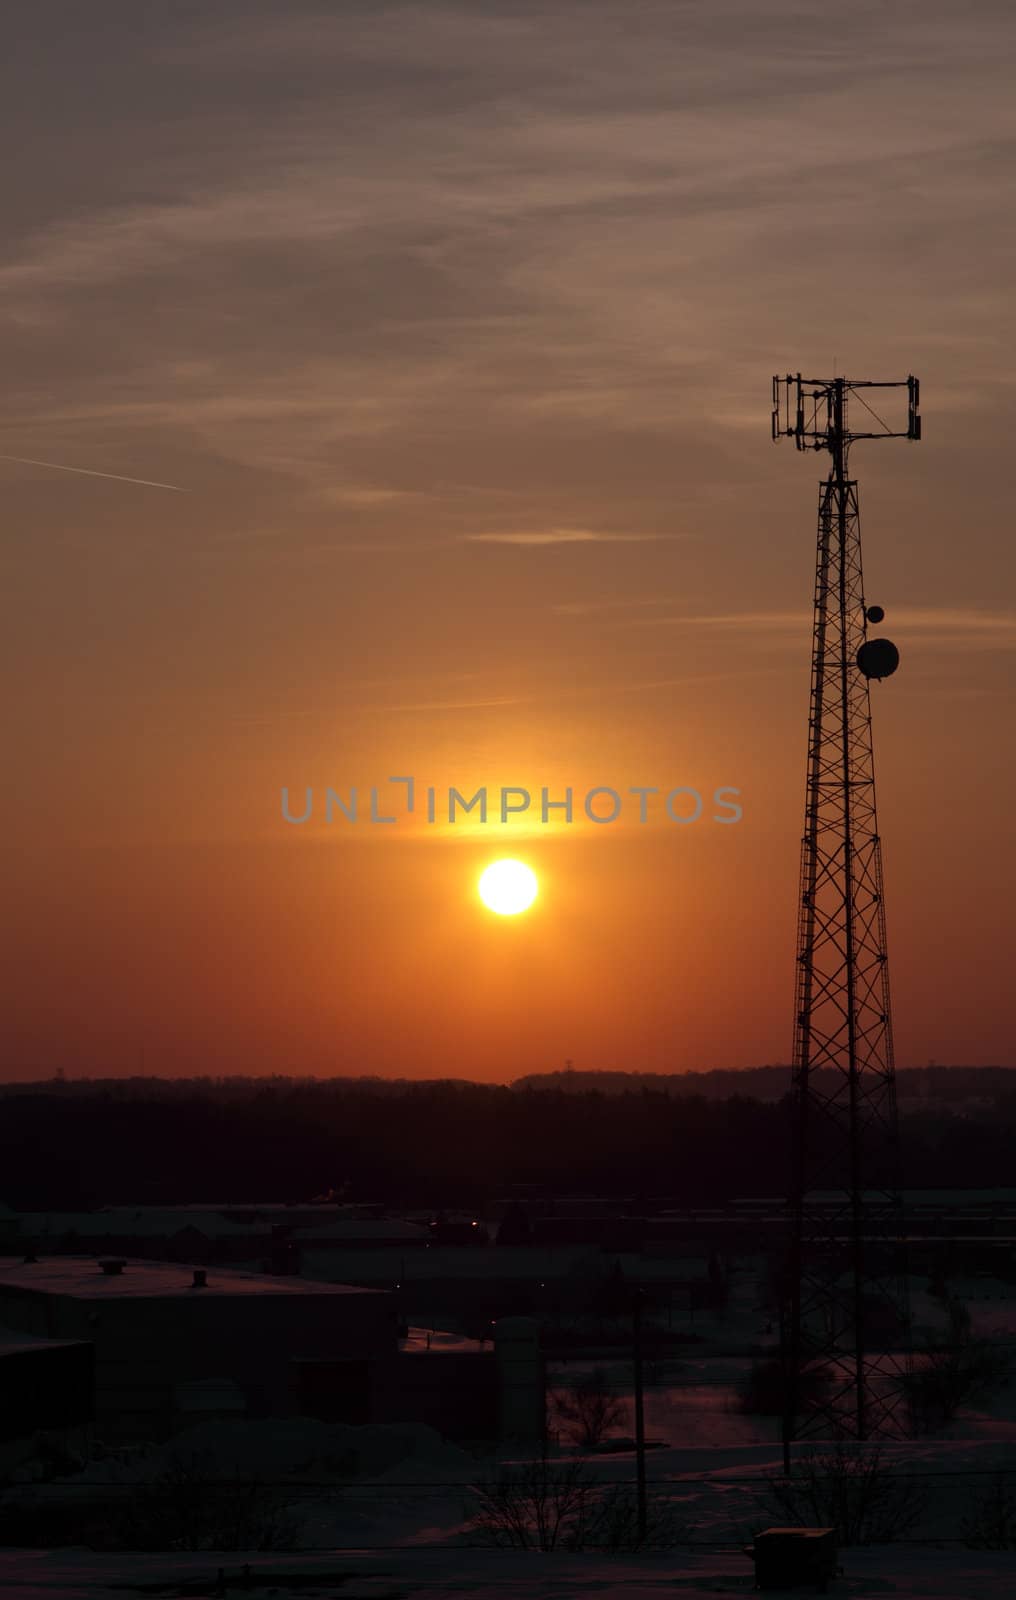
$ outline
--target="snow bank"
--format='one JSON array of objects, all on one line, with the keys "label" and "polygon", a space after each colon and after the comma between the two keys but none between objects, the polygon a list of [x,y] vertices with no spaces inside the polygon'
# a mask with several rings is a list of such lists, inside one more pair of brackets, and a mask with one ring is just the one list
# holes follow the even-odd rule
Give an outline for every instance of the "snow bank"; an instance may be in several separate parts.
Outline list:
[{"label": "snow bank", "polygon": [[140,1451],[91,1463],[75,1480],[94,1484],[150,1481],[182,1462],[192,1462],[211,1477],[257,1479],[264,1482],[329,1480],[344,1481],[390,1475],[408,1465],[419,1475],[469,1474],[472,1459],[425,1424],[331,1424],[304,1418],[254,1420],[205,1422],[184,1430],[166,1443]]}]

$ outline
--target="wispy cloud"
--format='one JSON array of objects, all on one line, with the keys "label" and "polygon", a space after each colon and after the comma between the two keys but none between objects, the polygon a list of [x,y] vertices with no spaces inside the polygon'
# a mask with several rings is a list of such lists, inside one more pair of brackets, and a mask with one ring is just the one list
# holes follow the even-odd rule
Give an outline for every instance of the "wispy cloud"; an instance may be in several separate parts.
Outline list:
[{"label": "wispy cloud", "polygon": [[[213,609],[217,624],[195,632],[205,680],[258,643],[260,669],[284,680],[298,658],[342,677],[395,629],[394,654],[474,648],[477,617],[523,629],[558,664],[583,635],[609,630],[633,683],[669,679],[682,639],[759,640],[756,658],[806,644],[810,620],[775,575],[808,558],[812,474],[768,445],[768,374],[832,362],[860,376],[922,375],[928,423],[921,450],[870,450],[900,489],[893,511],[941,553],[961,510],[968,523],[963,592],[972,608],[890,613],[886,630],[901,640],[946,639],[968,650],[1009,650],[1013,631],[999,604],[995,470],[1011,400],[1009,216],[997,203],[1016,161],[1010,82],[1016,16],[988,0],[961,14],[944,0],[881,8],[869,0],[818,32],[801,28],[802,0],[645,1],[633,30],[630,0],[553,0],[521,9],[507,0],[406,0],[395,5],[223,0],[132,34],[109,64],[98,39],[46,38],[33,104],[66,104],[73,140],[21,110],[22,177],[7,201],[0,278],[6,373],[0,421],[8,451],[29,460],[130,466],[141,481],[192,492],[188,505],[145,497],[154,618]],[[136,498],[102,496],[111,555],[138,543]],[[433,686],[407,685],[392,696],[428,704]],[[804,546],[781,544],[787,516],[797,517]],[[104,91],[84,96],[94,67]]]},{"label": "wispy cloud", "polygon": [[593,616],[623,610],[651,609],[661,606],[673,606],[674,596],[662,596],[649,599],[606,599],[579,601],[559,602],[552,605],[549,610],[559,615],[576,617]]},{"label": "wispy cloud", "polygon": [[[876,631],[918,638],[948,636],[950,645],[963,645],[1005,649],[1016,647],[1016,614],[969,607],[945,608],[899,607]],[[773,610],[723,614],[671,614],[658,617],[632,617],[612,622],[607,626],[618,629],[659,628],[720,631],[746,634],[772,634],[798,640],[806,634],[812,619],[812,612]]]},{"label": "wispy cloud", "polygon": [[[346,699],[341,708],[342,717],[368,715],[372,717],[407,713],[420,714],[490,710],[531,703],[530,696],[493,696],[486,698],[405,701],[392,703],[382,702],[351,704]],[[239,728],[269,726],[297,721],[335,722],[340,713],[335,705],[276,711],[239,717],[231,719],[232,725]]]},{"label": "wispy cloud", "polygon": [[607,625],[613,629],[711,629],[750,632],[798,632],[810,624],[810,612],[760,612],[725,614],[697,614],[684,612],[652,617],[634,617],[619,619]]},{"label": "wispy cloud", "polygon": [[520,530],[465,534],[461,542],[530,546],[582,544],[608,544],[653,542],[668,539],[670,535],[646,533],[625,533],[577,528],[556,528],[537,530]]},{"label": "wispy cloud", "polygon": [[169,490],[184,493],[189,492],[181,486],[92,469],[11,455],[0,455],[0,460],[57,471],[108,479],[125,483]]},{"label": "wispy cloud", "polygon": [[377,485],[343,485],[323,487],[319,492],[319,498],[325,503],[355,510],[372,510],[379,507],[385,507],[408,500],[418,500],[424,497],[421,492]]},{"label": "wispy cloud", "polygon": [[376,713],[433,713],[438,712],[484,710],[529,703],[528,697],[498,696],[487,699],[423,701],[371,706],[363,709]]},{"label": "wispy cloud", "polygon": [[[416,440],[444,417],[437,449],[411,451],[421,477],[444,477],[474,441],[508,425],[695,431],[765,428],[758,388],[785,351],[827,347],[826,307],[809,291],[825,259],[844,266],[843,323],[870,322],[871,287],[896,307],[887,330],[898,344],[943,337],[937,306],[951,305],[946,355],[960,356],[941,403],[1005,367],[990,339],[1008,287],[968,277],[965,221],[987,229],[1000,176],[1012,161],[1007,70],[1014,23],[987,6],[975,7],[976,27],[930,0],[916,30],[905,17],[864,12],[826,46],[801,36],[799,3],[720,0],[706,9],[650,4],[633,33],[625,0],[598,2],[577,34],[574,6],[555,0],[523,16],[508,5],[349,6],[351,17],[295,2],[283,16],[199,14],[147,39],[141,74],[175,66],[191,94],[189,119],[166,132],[133,111],[150,184],[129,197],[102,189],[104,164],[87,158],[103,127],[85,128],[72,205],[7,221],[9,244],[0,269],[4,314],[33,333],[31,372],[66,350],[103,351],[85,382],[16,384],[19,418],[63,418],[70,438],[91,428],[174,430],[252,471],[272,467],[322,492],[335,448],[380,437]],[[290,62],[292,88],[278,86],[278,61]]]}]

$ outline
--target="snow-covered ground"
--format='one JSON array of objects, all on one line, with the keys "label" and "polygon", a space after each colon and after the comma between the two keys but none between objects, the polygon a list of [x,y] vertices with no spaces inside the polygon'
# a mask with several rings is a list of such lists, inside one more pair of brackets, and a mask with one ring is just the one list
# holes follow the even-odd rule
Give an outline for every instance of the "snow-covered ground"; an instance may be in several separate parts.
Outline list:
[{"label": "snow-covered ground", "polygon": [[[417,1596],[438,1600],[604,1600],[671,1600],[715,1600],[716,1596],[752,1593],[752,1567],[740,1552],[683,1552],[653,1557],[542,1556],[500,1551],[454,1551],[433,1547],[427,1550],[279,1556],[194,1554],[100,1556],[83,1551],[0,1552],[0,1587],[6,1600],[122,1600],[141,1595],[244,1596],[246,1600],[281,1600],[298,1595],[308,1600],[411,1600]],[[1016,1590],[1016,1555],[932,1550],[888,1546],[846,1551],[843,1576],[832,1585],[829,1594],[851,1600],[877,1600],[896,1595],[902,1600],[1011,1600]],[[220,1568],[226,1585],[217,1583]]]},{"label": "snow-covered ground", "polygon": [[[236,1580],[245,1560],[253,1570],[246,1594],[361,1597],[410,1595],[602,1597],[747,1593],[752,1584],[752,1567],[740,1549],[756,1530],[775,1521],[766,1480],[781,1469],[776,1419],[743,1414],[737,1396],[755,1353],[774,1342],[756,1280],[744,1273],[723,1312],[695,1314],[696,1343],[647,1365],[647,1474],[651,1496],[668,1504],[687,1543],[661,1556],[532,1555],[478,1547],[471,1486],[518,1459],[510,1449],[485,1458],[449,1443],[424,1425],[355,1427],[307,1420],[207,1423],[179,1435],[171,1444],[92,1464],[74,1478],[50,1484],[26,1484],[17,1492],[42,1511],[89,1499],[99,1512],[162,1478],[181,1455],[196,1458],[211,1482],[250,1477],[271,1488],[288,1521],[295,1551],[270,1554],[116,1555],[73,1551],[0,1551],[0,1588],[6,1597],[131,1595],[145,1583],[192,1594],[212,1594],[220,1565]],[[967,1551],[960,1542],[963,1516],[1002,1470],[1016,1487],[1016,1376],[989,1401],[966,1408],[943,1433],[885,1447],[896,1475],[917,1480],[926,1502],[907,1544],[844,1551],[845,1578],[833,1592],[854,1597],[887,1595],[1016,1600],[1016,1554]],[[970,1308],[974,1330],[1000,1338],[1016,1324],[1012,1287],[984,1279],[955,1287]],[[550,1387],[571,1383],[592,1366],[600,1366],[629,1408],[616,1431],[631,1434],[630,1362],[615,1354],[550,1363]],[[632,1484],[636,1473],[632,1449],[586,1457],[585,1469],[599,1484]],[[912,1299],[918,1332],[944,1326],[944,1307],[915,1282]],[[467,1348],[473,1342],[437,1331],[430,1348]],[[425,1349],[429,1329],[412,1329],[408,1344]]]},{"label": "snow-covered ground", "polygon": [[[196,1486],[254,1481],[262,1487],[298,1550],[407,1546],[460,1548],[478,1543],[471,1486],[526,1458],[507,1447],[486,1458],[469,1453],[423,1425],[357,1427],[294,1419],[283,1421],[205,1423],[180,1434],[171,1443],[120,1458],[94,1462],[71,1478],[19,1488],[18,1501],[36,1520],[85,1506],[93,1528],[151,1485],[165,1484],[179,1461],[196,1464]],[[732,1404],[733,1391],[712,1380],[698,1386],[675,1385],[647,1395],[647,1478],[651,1498],[677,1521],[682,1542],[739,1548],[760,1528],[784,1519],[774,1508],[767,1480],[780,1472],[781,1454],[773,1420],[740,1415]],[[887,1444],[883,1451],[897,1477],[913,1478],[926,1504],[908,1537],[919,1540],[960,1542],[963,1519],[1003,1470],[1016,1487],[1016,1421],[993,1410],[961,1414],[946,1435]],[[584,1471],[599,1485],[634,1485],[636,1456],[630,1447],[584,1457]],[[623,1418],[616,1431],[630,1433],[630,1417]],[[553,1453],[571,1459],[566,1445]]]}]

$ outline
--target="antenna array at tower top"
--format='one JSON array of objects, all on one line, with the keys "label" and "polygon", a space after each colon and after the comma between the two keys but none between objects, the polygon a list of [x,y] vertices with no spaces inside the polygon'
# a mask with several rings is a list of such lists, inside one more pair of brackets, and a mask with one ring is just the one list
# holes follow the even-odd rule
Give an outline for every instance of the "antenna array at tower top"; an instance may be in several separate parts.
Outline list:
[{"label": "antenna array at tower top", "polygon": [[[905,380],[890,382],[855,381],[843,378],[825,379],[807,379],[797,374],[773,377],[772,398],[772,438],[793,437],[798,449],[834,449],[834,439],[844,446],[858,439],[896,438],[921,439],[919,380],[910,374]],[[860,390],[907,390],[906,426],[893,427],[881,417],[872,404]],[[855,395],[864,409],[867,430],[854,430],[846,425],[846,402],[848,395]]]}]

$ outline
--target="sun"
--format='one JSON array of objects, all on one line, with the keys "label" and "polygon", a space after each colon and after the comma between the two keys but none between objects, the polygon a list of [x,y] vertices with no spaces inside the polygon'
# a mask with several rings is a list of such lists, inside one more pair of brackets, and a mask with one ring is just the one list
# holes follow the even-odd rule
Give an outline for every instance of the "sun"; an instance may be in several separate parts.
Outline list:
[{"label": "sun", "polygon": [[479,895],[484,904],[496,914],[506,916],[515,915],[527,910],[532,904],[538,894],[538,883],[535,873],[525,864],[517,860],[505,858],[494,862],[483,871],[478,883]]}]

